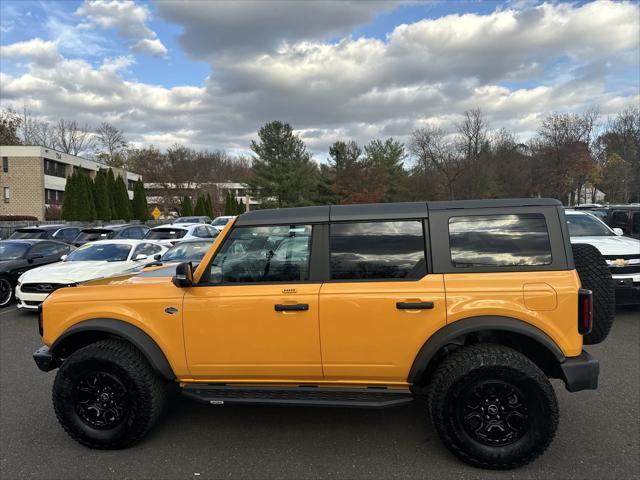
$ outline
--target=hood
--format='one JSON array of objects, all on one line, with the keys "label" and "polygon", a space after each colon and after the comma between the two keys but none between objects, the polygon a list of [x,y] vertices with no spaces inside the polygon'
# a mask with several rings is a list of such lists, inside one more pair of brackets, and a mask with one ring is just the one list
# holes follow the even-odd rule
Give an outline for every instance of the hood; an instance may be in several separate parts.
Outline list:
[{"label": "hood", "polygon": [[589,244],[597,248],[601,254],[606,256],[615,255],[636,255],[640,256],[640,240],[622,236],[578,236],[576,237],[571,237],[571,243],[582,243]]},{"label": "hood", "polygon": [[102,278],[86,282],[82,286],[120,285],[131,284],[160,284],[170,282],[176,270],[177,263],[173,264],[167,264],[159,266],[152,266],[136,272],[129,272],[122,274],[112,276],[108,278]]},{"label": "hood", "polygon": [[20,279],[21,283],[37,283],[41,282],[54,283],[75,283],[125,273],[140,267],[132,262],[83,261],[75,262],[61,262],[36,268],[28,271],[23,274]]}]

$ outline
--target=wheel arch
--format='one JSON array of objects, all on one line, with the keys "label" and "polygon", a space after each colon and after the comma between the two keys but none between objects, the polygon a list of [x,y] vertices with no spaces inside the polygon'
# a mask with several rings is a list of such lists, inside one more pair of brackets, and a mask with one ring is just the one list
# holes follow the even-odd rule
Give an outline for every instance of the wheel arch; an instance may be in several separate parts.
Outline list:
[{"label": "wheel arch", "polygon": [[52,353],[61,358],[65,358],[75,351],[97,341],[109,338],[118,338],[129,342],[141,352],[155,371],[167,380],[175,380],[176,377],[164,353],[155,341],[148,334],[138,327],[129,323],[119,320],[107,318],[97,318],[80,322],[65,330],[54,342],[49,349]]},{"label": "wheel arch", "polygon": [[476,316],[456,321],[443,327],[430,337],[423,345],[416,356],[408,375],[408,382],[417,385],[422,385],[428,382],[429,377],[441,359],[452,349],[469,344],[480,343],[495,343],[513,348],[528,356],[535,363],[551,378],[564,378],[559,365],[565,360],[565,356],[560,348],[546,333],[534,326],[521,320],[509,317],[497,316]]}]

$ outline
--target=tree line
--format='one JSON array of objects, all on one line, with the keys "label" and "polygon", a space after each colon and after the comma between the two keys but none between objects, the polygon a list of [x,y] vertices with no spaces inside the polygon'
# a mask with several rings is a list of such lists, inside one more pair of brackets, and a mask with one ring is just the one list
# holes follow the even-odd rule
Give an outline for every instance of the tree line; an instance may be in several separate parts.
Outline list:
[{"label": "tree line", "polygon": [[149,215],[144,185],[140,179],[135,183],[133,199],[129,199],[127,184],[121,175],[115,176],[111,168],[110,168],[98,170],[94,179],[79,169],[75,170],[67,179],[60,216],[64,220],[89,222],[97,220],[109,221],[118,219],[128,221],[134,219],[145,221],[149,219]]},{"label": "tree line", "polygon": [[[163,210],[183,212],[186,205],[182,194],[175,196],[176,186],[190,191],[197,185],[210,184],[200,195],[210,195],[214,215],[228,211],[226,198],[215,190],[214,183],[232,181],[248,184],[252,195],[260,199],[265,206],[287,206],[398,201],[542,196],[556,198],[570,204],[594,201],[597,189],[603,191],[609,203],[640,201],[640,107],[629,106],[613,117],[603,119],[595,107],[581,113],[554,113],[541,120],[532,138],[523,141],[507,128],[492,128],[481,109],[465,111],[458,122],[439,125],[428,123],[413,130],[404,143],[395,138],[375,139],[363,145],[352,139],[341,139],[331,144],[326,161],[317,161],[291,125],[280,121],[269,122],[260,128],[257,139],[250,143],[251,156],[232,156],[221,150],[197,150],[177,144],[162,152],[157,147],[132,148],[120,130],[108,124],[101,125],[91,136],[100,151],[94,156],[105,164],[124,167],[142,175],[145,180],[165,187]],[[23,124],[38,124],[39,120],[30,120],[28,112],[21,115],[4,111],[1,120],[0,143],[7,144],[7,139],[18,142],[31,131],[48,130],[40,126],[26,128]],[[80,133],[90,130],[73,122],[60,121],[54,130],[60,143],[71,148],[87,147]]]}]

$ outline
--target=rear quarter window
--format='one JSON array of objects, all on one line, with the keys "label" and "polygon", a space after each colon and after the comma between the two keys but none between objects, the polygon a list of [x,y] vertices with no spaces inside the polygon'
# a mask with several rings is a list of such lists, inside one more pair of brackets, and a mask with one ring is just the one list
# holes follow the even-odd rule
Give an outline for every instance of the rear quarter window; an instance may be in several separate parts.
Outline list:
[{"label": "rear quarter window", "polygon": [[449,218],[450,257],[452,265],[457,268],[490,267],[535,266],[551,265],[552,261],[551,247],[547,225],[543,214],[530,214],[481,215],[477,216],[458,216]]}]

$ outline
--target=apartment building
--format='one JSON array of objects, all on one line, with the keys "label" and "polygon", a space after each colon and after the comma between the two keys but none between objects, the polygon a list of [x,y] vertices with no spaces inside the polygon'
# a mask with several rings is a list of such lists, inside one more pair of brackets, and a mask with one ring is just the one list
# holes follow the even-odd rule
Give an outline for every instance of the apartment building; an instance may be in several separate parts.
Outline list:
[{"label": "apartment building", "polygon": [[[40,146],[0,146],[1,165],[0,170],[0,215],[29,215],[34,216],[41,220],[45,219],[45,213],[48,206],[61,206],[67,179],[75,170],[80,169],[93,178],[98,170],[106,168],[104,164],[95,161],[61,152],[53,149]],[[120,169],[114,168],[114,174],[122,176],[126,179],[129,197],[133,197],[134,184],[142,176]]]}]

